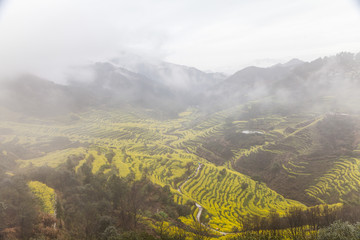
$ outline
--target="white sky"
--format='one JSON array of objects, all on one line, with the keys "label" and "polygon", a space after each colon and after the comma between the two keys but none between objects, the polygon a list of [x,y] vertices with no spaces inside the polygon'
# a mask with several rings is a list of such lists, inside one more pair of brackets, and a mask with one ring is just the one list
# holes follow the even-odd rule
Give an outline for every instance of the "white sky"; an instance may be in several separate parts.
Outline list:
[{"label": "white sky", "polygon": [[262,66],[287,61],[293,58],[309,60],[343,51],[360,52],[360,4],[355,0],[174,0],[7,0],[0,5],[0,60],[1,72],[5,69],[14,71],[25,70],[59,81],[66,66],[86,63],[111,58],[124,51],[185,65],[197,67],[202,70],[221,71],[231,73],[251,64]]}]

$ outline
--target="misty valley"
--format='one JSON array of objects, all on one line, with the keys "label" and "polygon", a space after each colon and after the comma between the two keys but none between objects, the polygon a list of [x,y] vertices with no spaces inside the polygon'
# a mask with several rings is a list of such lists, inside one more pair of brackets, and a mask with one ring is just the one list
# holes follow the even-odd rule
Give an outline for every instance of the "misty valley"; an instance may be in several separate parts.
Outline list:
[{"label": "misty valley", "polygon": [[360,65],[360,54],[343,52],[333,56],[323,57],[307,62],[296,59],[269,67],[247,67],[231,75],[204,72],[195,68],[161,61],[153,62],[139,58],[132,62],[120,58],[91,64],[75,69],[65,85],[32,74],[27,74],[0,81],[0,239],[86,239],[117,240],[130,239],[233,239],[342,239],[329,237],[335,231],[345,231],[348,237],[343,239],[360,239]]}]

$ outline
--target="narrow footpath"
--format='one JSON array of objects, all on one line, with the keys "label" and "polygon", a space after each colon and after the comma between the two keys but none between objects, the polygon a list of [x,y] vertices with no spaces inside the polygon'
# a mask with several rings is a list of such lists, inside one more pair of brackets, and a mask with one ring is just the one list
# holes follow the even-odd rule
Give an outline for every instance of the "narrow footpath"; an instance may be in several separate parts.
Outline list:
[{"label": "narrow footpath", "polygon": [[[204,208],[199,204],[200,203],[195,202],[196,207],[198,208],[198,212],[196,218],[199,223],[205,227],[209,228],[211,230],[223,235],[226,235],[230,233],[222,232],[204,225],[205,224],[201,223],[201,215]],[[184,194],[181,189],[184,184],[185,184],[191,179],[196,177],[201,169],[201,167],[204,165],[201,163],[200,162],[197,168],[194,173],[187,178],[184,182],[180,184],[177,190],[179,193]]]}]

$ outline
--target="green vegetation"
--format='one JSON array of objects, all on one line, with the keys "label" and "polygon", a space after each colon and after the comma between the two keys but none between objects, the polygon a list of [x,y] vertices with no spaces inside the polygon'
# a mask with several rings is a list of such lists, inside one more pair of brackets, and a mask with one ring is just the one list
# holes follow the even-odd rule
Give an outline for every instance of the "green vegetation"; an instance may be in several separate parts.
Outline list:
[{"label": "green vegetation", "polygon": [[342,239],[355,240],[360,239],[360,223],[359,223],[355,225],[350,224],[347,222],[343,222],[337,221],[332,224],[328,227],[320,230],[319,233],[319,240],[338,240]]}]

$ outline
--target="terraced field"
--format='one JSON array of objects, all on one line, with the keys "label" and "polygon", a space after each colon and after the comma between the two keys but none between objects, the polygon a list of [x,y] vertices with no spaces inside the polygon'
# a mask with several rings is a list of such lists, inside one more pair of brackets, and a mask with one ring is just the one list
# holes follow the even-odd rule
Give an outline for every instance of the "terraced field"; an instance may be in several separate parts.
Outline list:
[{"label": "terraced field", "polygon": [[316,184],[306,189],[307,194],[316,198],[322,202],[332,202],[334,198],[336,199],[338,198],[343,199],[347,195],[352,195],[351,198],[353,202],[360,203],[360,160],[355,158],[339,158],[335,163],[333,168],[329,172],[317,179]]},{"label": "terraced field", "polygon": [[[16,157],[18,164],[23,167],[31,165],[39,166],[44,165],[56,167],[65,162],[69,156],[76,155],[82,158],[75,170],[88,163],[94,174],[112,171],[122,177],[132,176],[136,179],[146,176],[153,182],[162,186],[169,185],[174,195],[174,201],[185,205],[188,201],[200,203],[204,210],[202,217],[211,228],[230,233],[234,227],[241,228],[241,217],[247,215],[267,216],[272,209],[283,215],[290,206],[304,206],[299,202],[285,198],[262,183],[233,170],[233,162],[241,158],[263,151],[282,154],[282,151],[268,148],[285,139],[291,144],[295,144],[297,150],[307,152],[309,147],[306,139],[310,137],[309,126],[315,125],[320,119],[313,115],[269,116],[265,118],[239,119],[244,110],[240,105],[226,110],[210,114],[201,113],[192,108],[181,114],[178,118],[161,120],[151,117],[156,113],[138,110],[124,111],[95,110],[76,115],[66,116],[60,121],[56,120],[6,121],[0,122],[0,129],[7,129],[7,134],[2,134],[0,140],[2,145],[21,149],[22,154]],[[352,193],[353,189],[359,189],[359,159],[341,159],[329,173],[319,178],[316,184],[307,189],[307,194],[321,200],[335,190],[341,196]],[[291,176],[306,176],[307,162],[286,161],[280,166]],[[226,143],[219,149],[227,148],[232,155],[220,166],[210,162],[208,156],[215,159],[224,159],[215,144],[211,145],[213,138]],[[180,219],[188,225],[195,221],[199,209],[193,204],[193,215]],[[202,167],[196,176],[186,181],[195,171],[200,162]],[[235,139],[225,139],[226,131],[230,131]],[[262,133],[244,134],[244,130],[255,130]],[[182,192],[178,191],[180,184]]]},{"label": "terraced field", "polygon": [[304,206],[298,202],[286,199],[280,195],[268,188],[263,184],[250,179],[250,178],[231,170],[221,169],[211,164],[204,164],[199,174],[193,179],[185,184],[182,188],[183,193],[202,205],[211,215],[209,224],[212,228],[227,232],[231,232],[233,227],[241,227],[241,217],[248,214],[252,215],[265,216],[269,214],[270,209],[274,209],[282,214],[291,206]]}]

